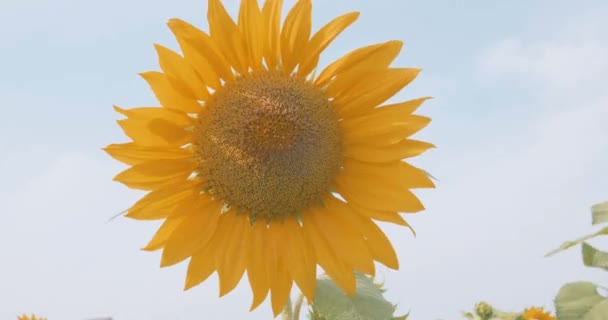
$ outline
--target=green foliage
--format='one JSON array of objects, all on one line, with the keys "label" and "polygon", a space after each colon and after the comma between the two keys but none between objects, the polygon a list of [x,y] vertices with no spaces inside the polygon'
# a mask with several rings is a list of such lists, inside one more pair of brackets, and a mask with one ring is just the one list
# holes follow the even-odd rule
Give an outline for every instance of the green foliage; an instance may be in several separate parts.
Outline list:
[{"label": "green foliage", "polygon": [[[603,296],[598,293],[598,286],[589,282],[575,282],[564,285],[559,291],[554,302],[556,309],[556,315],[558,320],[608,320],[608,298]],[[580,238],[574,241],[570,241],[563,244],[557,249],[546,255],[549,256],[568,249],[576,245],[581,244],[582,254],[582,259],[585,266],[604,269],[608,272],[608,253],[600,250],[585,242],[593,237],[608,235],[608,227],[605,227],[596,232]],[[608,223],[608,202],[602,202],[591,207],[592,217],[592,225]]]},{"label": "green foliage", "polygon": [[409,315],[397,316],[393,315],[396,307],[383,297],[383,290],[380,285],[375,284],[371,278],[362,274],[356,273],[356,294],[352,297],[347,296],[330,278],[322,278],[317,280],[317,286],[315,298],[311,307],[310,318],[313,320],[406,320]]},{"label": "green foliage", "polygon": [[[593,252],[599,252],[602,254],[606,254],[588,245],[585,241],[589,240],[598,236],[608,235],[608,227],[605,227],[594,233],[584,236],[576,240],[572,241],[568,241],[564,243],[558,248],[550,252],[546,256],[548,257],[568,249],[579,244],[583,244],[583,257],[585,257],[585,249],[589,255]],[[592,214],[592,225],[595,225],[604,223],[608,223],[608,202],[603,202],[592,206],[591,210]],[[593,263],[594,259],[590,260],[590,264],[585,263],[585,265],[596,267],[606,267],[601,263],[605,262],[601,256],[599,260],[599,265],[594,265]],[[591,247],[591,251],[589,251],[590,247]]]},{"label": "green foliage", "polygon": [[586,243],[582,243],[582,248],[583,262],[585,266],[592,267],[600,268],[608,271],[608,253],[597,249],[594,247]]},{"label": "green foliage", "polygon": [[592,208],[592,224],[595,225],[604,223],[608,223],[608,201],[594,205]]},{"label": "green foliage", "polygon": [[562,320],[608,320],[608,298],[601,296],[598,292],[598,286],[589,282],[577,282],[564,285],[560,290],[555,300],[556,312],[557,319]]},{"label": "green foliage", "polygon": [[467,312],[463,312],[462,314],[466,319],[473,320],[523,320],[523,314],[521,313],[507,312],[496,309],[486,302],[480,302],[475,305],[475,313]]}]

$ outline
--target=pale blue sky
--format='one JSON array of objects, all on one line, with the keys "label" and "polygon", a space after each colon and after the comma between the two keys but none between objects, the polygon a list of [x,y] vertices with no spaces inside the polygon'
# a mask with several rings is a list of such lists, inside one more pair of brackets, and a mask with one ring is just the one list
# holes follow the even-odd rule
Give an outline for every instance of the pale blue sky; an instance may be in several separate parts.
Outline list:
[{"label": "pale blue sky", "polygon": [[[550,306],[557,289],[566,281],[607,279],[600,272],[583,268],[577,250],[547,260],[542,255],[560,243],[590,231],[589,205],[608,198],[606,175],[608,168],[608,94],[604,88],[608,80],[608,5],[603,1],[420,1],[315,1],[313,11],[315,28],[337,15],[352,10],[361,10],[361,19],[328,48],[320,63],[324,65],[356,47],[392,39],[404,40],[405,46],[395,65],[421,67],[425,70],[415,82],[395,98],[402,99],[430,95],[435,97],[418,111],[433,118],[433,123],[418,136],[437,144],[438,148],[414,161],[440,179],[437,189],[419,193],[429,210],[408,218],[419,234],[415,239],[405,230],[388,225],[384,228],[395,244],[402,266],[399,272],[380,268],[379,276],[387,282],[389,298],[414,319],[460,319],[459,312],[483,298],[504,309],[521,309],[532,304]],[[158,68],[152,44],[156,42],[176,48],[165,22],[176,16],[206,29],[206,0],[153,1],[0,0],[0,211],[4,218],[0,226],[0,319],[11,319],[21,312],[35,312],[56,320],[75,320],[112,315],[116,320],[215,319],[271,319],[269,303],[248,314],[251,295],[245,279],[228,297],[217,298],[218,286],[215,277],[184,294],[185,264],[166,269],[159,269],[159,254],[138,251],[154,233],[157,224],[137,222],[121,218],[106,224],[108,218],[129,206],[140,194],[110,180],[123,167],[101,152],[103,145],[127,140],[119,130],[112,104],[128,107],[156,104],[152,95],[137,73]],[[226,5],[235,13],[237,0],[226,0]]]}]

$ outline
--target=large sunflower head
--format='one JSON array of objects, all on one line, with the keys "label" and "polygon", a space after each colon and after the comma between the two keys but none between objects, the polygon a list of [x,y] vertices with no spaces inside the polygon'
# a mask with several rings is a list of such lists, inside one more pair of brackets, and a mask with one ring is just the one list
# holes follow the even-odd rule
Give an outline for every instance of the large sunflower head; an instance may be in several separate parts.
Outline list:
[{"label": "large sunflower head", "polygon": [[252,310],[270,294],[274,313],[278,314],[286,302],[294,281],[310,302],[314,298],[316,273],[319,265],[348,295],[355,292],[355,271],[374,275],[376,261],[396,270],[399,265],[394,249],[375,221],[385,221],[408,226],[399,213],[422,211],[423,206],[411,189],[434,187],[426,173],[404,161],[432,148],[432,144],[412,139],[412,135],[427,125],[431,119],[412,114],[427,98],[388,104],[383,104],[417,76],[419,69],[391,67],[402,46],[401,41],[387,41],[354,50],[326,67],[316,76],[312,76],[322,51],[360,15],[356,11],[337,17],[311,35],[311,0],[298,0],[282,20],[282,0],[267,0],[260,8],[256,0],[242,0],[237,22],[232,20],[219,0],[208,0],[209,33],[178,19],[172,19],[167,23],[179,43],[182,55],[156,44],[161,72],[152,71],[141,74],[160,103],[160,107],[114,108],[127,119],[117,121],[131,142],[110,145],[105,149],[110,155],[131,167],[114,177],[118,182],[149,193],[127,210],[127,217],[143,220],[165,220],[145,250],[162,250],[161,266],[170,266],[189,258],[185,289],[193,287],[217,272],[220,284],[220,296],[230,292],[246,272],[253,292]]},{"label": "large sunflower head", "polygon": [[523,315],[525,320],[556,320],[556,319],[549,311],[545,311],[543,307],[538,308],[534,307],[525,310]]}]

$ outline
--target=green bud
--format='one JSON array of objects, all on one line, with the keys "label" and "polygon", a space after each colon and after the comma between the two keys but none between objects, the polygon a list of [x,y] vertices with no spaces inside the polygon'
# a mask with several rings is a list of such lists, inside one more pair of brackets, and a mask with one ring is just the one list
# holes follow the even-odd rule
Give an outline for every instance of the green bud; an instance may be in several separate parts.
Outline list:
[{"label": "green bud", "polygon": [[484,320],[488,320],[493,316],[494,312],[493,307],[487,303],[485,302],[480,302],[476,304],[475,309],[476,314],[482,318]]}]

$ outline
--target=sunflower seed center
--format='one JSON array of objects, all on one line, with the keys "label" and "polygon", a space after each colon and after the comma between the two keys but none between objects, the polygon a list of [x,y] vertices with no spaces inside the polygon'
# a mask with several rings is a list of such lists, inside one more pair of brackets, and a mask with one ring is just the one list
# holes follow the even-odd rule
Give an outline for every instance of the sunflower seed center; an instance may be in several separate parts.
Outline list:
[{"label": "sunflower seed center", "polygon": [[196,138],[194,148],[198,161],[198,174],[206,181],[208,190],[215,196],[222,199],[230,206],[247,213],[253,221],[264,217],[267,221],[296,214],[319,201],[321,196],[328,192],[331,180],[339,170],[341,159],[341,143],[337,118],[331,104],[321,90],[302,79],[271,72],[245,76],[229,83],[214,93],[207,103],[195,132]]}]

